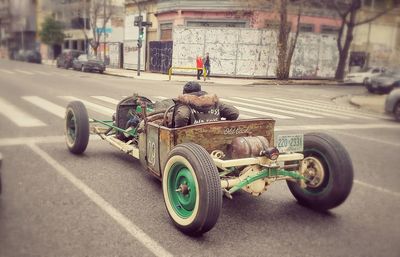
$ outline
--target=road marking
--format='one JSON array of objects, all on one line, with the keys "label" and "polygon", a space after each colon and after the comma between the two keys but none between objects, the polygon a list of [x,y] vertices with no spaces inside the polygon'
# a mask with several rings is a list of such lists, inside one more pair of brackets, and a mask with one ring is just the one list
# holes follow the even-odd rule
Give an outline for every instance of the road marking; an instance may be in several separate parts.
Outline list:
[{"label": "road marking", "polygon": [[294,108],[300,109],[300,110],[304,111],[317,113],[324,116],[332,117],[341,119],[345,119],[349,120],[350,119],[349,117],[345,117],[341,115],[332,113],[325,111],[323,111],[320,109],[312,107],[307,107],[300,104],[292,103],[290,103],[286,101],[269,99],[261,98],[253,98],[259,100],[260,100],[264,102],[268,102],[275,105],[278,104],[278,105],[282,105],[287,108],[287,106],[291,106]]},{"label": "road marking", "polygon": [[2,69],[0,69],[0,71],[5,72],[3,73],[14,74],[16,73],[8,70]]},{"label": "road marking", "polygon": [[381,124],[377,123],[375,124],[343,124],[335,125],[337,124],[331,125],[315,125],[285,126],[279,126],[275,127],[275,131],[292,131],[311,130],[342,130],[363,129],[375,129],[379,128],[396,129],[400,129],[400,126],[396,124]]},{"label": "road marking", "polygon": [[369,184],[358,180],[353,180],[354,183],[357,184],[373,189],[384,193],[390,194],[394,196],[400,197],[400,193],[398,192],[393,191],[380,187]]},{"label": "road marking", "polygon": [[[343,116],[346,116],[358,118],[372,120],[377,118],[375,115],[372,119],[371,115],[359,112],[354,112],[343,110],[339,110],[336,108],[329,107],[318,104],[312,103],[313,102],[310,103],[304,100],[299,99],[293,100],[278,98],[274,98],[274,99],[287,102],[295,103],[305,107],[317,109],[321,111],[339,114]],[[378,118],[382,118],[379,115]]]},{"label": "road marking", "polygon": [[323,105],[316,103],[313,101],[301,99],[295,99],[296,101],[300,101],[308,105],[315,105],[324,108],[330,109],[334,109],[340,112],[341,113],[343,113],[348,116],[360,117],[360,114],[362,117],[360,118],[369,119],[380,119],[383,117],[379,115],[373,115],[375,114],[361,112],[354,108],[350,108],[338,105],[333,104]]},{"label": "road marking", "polygon": [[41,74],[42,75],[49,76],[51,75],[47,72],[40,71],[36,70],[33,71],[33,72]]},{"label": "road marking", "polygon": [[88,108],[100,113],[111,116],[115,113],[115,110],[96,104],[71,96],[59,96],[59,97],[68,101],[80,101]]},{"label": "road marking", "polygon": [[[267,116],[282,119],[293,119],[295,118],[283,115],[275,114],[276,113],[263,112],[247,108],[238,106],[234,106],[239,110],[247,112],[252,113],[254,113],[263,116]],[[229,101],[229,100],[227,101],[227,99],[220,99],[226,102],[230,102]]]},{"label": "road marking", "polygon": [[46,124],[27,113],[21,110],[20,109],[1,98],[0,99],[0,113],[7,117],[9,119],[13,122],[20,127],[37,127],[46,126]]},{"label": "road marking", "polygon": [[22,70],[18,69],[14,69],[14,71],[24,74],[29,75],[34,75],[34,73]]},{"label": "road marking", "polygon": [[46,162],[56,170],[58,174],[65,178],[84,194],[102,210],[106,213],[112,218],[124,229],[156,256],[174,256],[165,249],[159,244],[155,241],[142,230],[133,223],[108,202],[87,185],[82,181],[76,177],[63,166],[54,159],[44,151],[34,144],[28,144],[31,149],[38,155],[43,158]]},{"label": "road marking", "polygon": [[118,100],[110,97],[104,96],[90,96],[93,98],[106,102],[116,105],[121,101]]},{"label": "road marking", "polygon": [[61,118],[64,118],[65,114],[65,108],[62,107],[44,99],[40,97],[36,96],[23,96],[22,98],[27,101],[42,109],[51,113]]},{"label": "road marking", "polygon": [[[253,104],[248,104],[242,103],[244,104],[251,107],[264,109],[269,110],[274,110],[285,113],[304,117],[309,118],[315,119],[322,118],[321,116],[303,113],[301,111],[300,113],[298,108],[284,107],[287,109],[292,109],[296,110],[296,112],[281,110],[283,109],[278,109],[274,108],[261,106]],[[255,103],[266,104],[268,105],[268,103],[263,103],[263,102],[250,99],[248,99],[240,97],[231,97],[242,101],[246,101]],[[274,105],[272,106],[276,106],[278,105]]]},{"label": "road marking", "polygon": [[[379,140],[374,138],[362,136],[355,134],[346,133],[341,131],[341,132],[336,131],[332,131],[332,133],[334,133],[342,135],[356,138],[360,139],[374,142],[379,143],[387,144],[393,146],[399,147],[400,145],[400,143],[391,142]],[[400,128],[400,126],[397,127]]]},{"label": "road marking", "polygon": [[273,111],[279,112],[287,114],[291,114],[291,115],[304,117],[311,118],[322,118],[321,116],[317,116],[315,115],[302,113],[284,110],[270,107],[262,106],[251,104],[240,102],[230,100],[223,98],[221,98],[222,101],[227,102],[234,104],[242,105],[255,108]]}]

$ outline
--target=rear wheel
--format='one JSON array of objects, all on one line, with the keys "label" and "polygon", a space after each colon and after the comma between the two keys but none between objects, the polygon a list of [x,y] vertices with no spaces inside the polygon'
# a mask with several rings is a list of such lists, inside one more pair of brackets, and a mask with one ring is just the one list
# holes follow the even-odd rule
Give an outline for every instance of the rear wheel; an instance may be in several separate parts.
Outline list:
[{"label": "rear wheel", "polygon": [[349,154],[339,141],[328,135],[321,133],[312,133],[304,135],[304,156],[303,165],[305,165],[305,171],[303,175],[306,177],[305,188],[301,187],[299,183],[287,181],[290,190],[299,203],[310,208],[321,211],[330,209],[338,206],[344,202],[350,193],[353,182],[353,166]]},{"label": "rear wheel", "polygon": [[88,116],[87,111],[83,103],[79,101],[74,101],[69,103],[66,110],[65,121],[65,129],[66,143],[69,151],[75,154],[79,154],[83,153],[86,149],[88,144],[89,138],[89,120]]},{"label": "rear wheel", "polygon": [[84,72],[86,72],[86,69],[84,65],[81,66],[81,71]]},{"label": "rear wheel", "polygon": [[186,143],[177,146],[170,152],[163,174],[163,193],[167,211],[173,222],[178,229],[187,234],[195,236],[203,234],[213,228],[219,217],[222,205],[222,193],[218,171],[207,151],[202,147],[196,144],[190,143]]}]

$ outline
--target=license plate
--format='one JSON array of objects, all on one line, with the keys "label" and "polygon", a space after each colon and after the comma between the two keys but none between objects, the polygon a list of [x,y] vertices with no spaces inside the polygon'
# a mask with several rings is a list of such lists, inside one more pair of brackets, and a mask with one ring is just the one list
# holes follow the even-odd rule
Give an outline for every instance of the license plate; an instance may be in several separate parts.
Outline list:
[{"label": "license plate", "polygon": [[277,140],[277,147],[279,151],[279,152],[283,153],[298,152],[303,152],[304,144],[304,139],[302,134],[298,134],[294,135],[278,135]]}]

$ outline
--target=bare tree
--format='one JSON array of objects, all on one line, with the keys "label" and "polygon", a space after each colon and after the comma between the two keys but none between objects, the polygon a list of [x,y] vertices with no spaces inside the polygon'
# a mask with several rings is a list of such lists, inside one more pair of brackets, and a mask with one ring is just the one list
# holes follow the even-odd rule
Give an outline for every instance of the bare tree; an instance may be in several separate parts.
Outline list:
[{"label": "bare tree", "polygon": [[288,24],[287,18],[288,0],[281,0],[279,7],[279,13],[280,21],[278,37],[277,43],[278,55],[277,54],[278,59],[278,63],[276,73],[277,79],[288,79],[290,71],[292,57],[297,43],[297,39],[299,34],[300,22],[301,13],[302,13],[301,3],[299,4],[298,9],[296,30],[295,34],[291,37],[290,41],[288,40],[290,36],[290,24]]},{"label": "bare tree", "polygon": [[[88,40],[88,36],[87,34],[86,27],[82,29],[84,33],[86,41],[88,41],[93,50],[96,56],[98,52],[98,48],[100,45],[100,40],[103,32],[105,35],[106,25],[110,19],[115,13],[115,9],[113,5],[111,0],[91,0],[90,4],[86,6],[89,10],[89,17],[91,30],[93,37],[91,40]],[[101,26],[98,26],[100,20],[101,22]]]},{"label": "bare tree", "polygon": [[[357,26],[371,22],[392,10],[392,9],[399,6],[399,0],[387,1],[387,6],[382,10],[378,12],[374,15],[370,17],[366,18],[362,20],[357,20],[357,13],[361,10],[362,6],[362,0],[344,0],[340,1],[336,0],[332,2],[338,14],[341,19],[341,24],[338,33],[337,41],[337,45],[339,53],[339,59],[336,70],[335,75],[335,79],[342,80],[344,77],[346,64],[348,56],[351,43],[352,43],[354,30]],[[325,0],[326,2],[332,3],[331,1]]]}]

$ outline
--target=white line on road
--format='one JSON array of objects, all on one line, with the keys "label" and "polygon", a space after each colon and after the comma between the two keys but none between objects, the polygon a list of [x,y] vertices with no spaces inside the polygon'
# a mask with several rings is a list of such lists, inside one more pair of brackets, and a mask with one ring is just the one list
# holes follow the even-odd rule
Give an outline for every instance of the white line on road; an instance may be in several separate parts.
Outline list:
[{"label": "white line on road", "polygon": [[106,102],[116,105],[121,101],[118,100],[110,97],[104,96],[90,96],[93,98]]},{"label": "white line on road", "polygon": [[27,113],[21,110],[15,106],[1,98],[0,99],[0,113],[7,117],[8,118],[17,125],[21,127],[35,127],[46,126],[46,124]]},{"label": "white line on road", "polygon": [[390,194],[394,196],[400,197],[400,193],[398,192],[393,191],[380,187],[369,184],[358,180],[354,180],[354,183],[357,184],[373,189],[384,193]]},{"label": "white line on road", "polygon": [[381,128],[394,129],[400,129],[400,125],[394,124],[382,124],[376,123],[378,124],[356,124],[324,125],[315,125],[285,126],[277,126],[274,131],[292,131],[311,130],[341,130],[362,129],[377,129]]},{"label": "white line on road", "polygon": [[318,103],[316,103],[310,100],[299,99],[295,99],[293,100],[287,100],[285,101],[293,102],[297,102],[302,104],[303,105],[316,107],[320,109],[326,109],[331,111],[334,110],[339,113],[347,116],[365,119],[366,119],[370,120],[379,118],[378,119],[382,118],[381,116],[377,115],[370,114],[354,111],[356,110],[349,110],[344,107],[338,106],[327,105],[323,105]]},{"label": "white line on road", "polygon": [[14,71],[24,74],[29,75],[34,75],[34,73],[22,70],[18,69],[14,69]]},{"label": "white line on road", "polygon": [[65,114],[65,108],[62,107],[44,99],[40,97],[36,96],[23,96],[22,98],[27,101],[42,109],[51,113],[61,118],[64,118]]},{"label": "white line on road", "polygon": [[49,76],[51,75],[47,72],[40,71],[36,70],[33,71],[36,73],[38,73],[42,75]]},{"label": "white line on road", "polygon": [[[30,144],[43,144],[60,143],[64,143],[65,141],[65,136],[46,136],[42,137],[27,137],[7,138],[0,138],[0,146],[14,146]],[[99,140],[101,139],[99,136],[95,135],[90,135],[90,140],[93,141]]]},{"label": "white line on road", "polygon": [[[266,117],[264,116],[271,117],[281,119],[294,119],[293,117],[285,116],[286,115],[281,115],[273,113],[265,112],[260,111],[251,109],[238,106],[235,106],[238,110],[247,112],[252,113],[254,113]],[[222,99],[220,100],[228,102],[227,99]]]},{"label": "white line on road", "polygon": [[221,99],[222,101],[227,102],[234,104],[242,105],[255,108],[272,111],[274,111],[278,112],[292,115],[297,116],[305,117],[310,118],[322,118],[321,116],[317,116],[315,115],[302,113],[285,110],[269,107],[252,104],[242,102],[234,101],[222,98]]},{"label": "white line on road", "polygon": [[314,113],[318,113],[319,115],[337,118],[342,119],[351,119],[348,117],[343,117],[343,115],[330,113],[317,108],[308,108],[299,104],[289,103],[286,101],[277,100],[262,98],[253,98],[259,100],[260,100],[265,104],[272,104],[276,106],[282,106],[285,108],[292,108],[303,111],[308,112]]},{"label": "white line on road", "polygon": [[10,70],[0,69],[0,71],[4,72],[2,73],[15,74],[15,72],[9,71]]},{"label": "white line on road", "polygon": [[150,237],[142,230],[134,224],[114,207],[92,189],[83,182],[76,177],[63,166],[54,159],[44,151],[34,144],[29,144],[29,146],[32,150],[46,161],[50,165],[62,176],[70,182],[93,202],[101,209],[111,217],[123,228],[137,240],[141,243],[150,251],[157,256],[174,256],[165,249],[159,244]]},{"label": "white line on road", "polygon": [[[393,146],[400,147],[400,143],[392,142],[385,141],[376,139],[374,138],[363,136],[358,135],[353,133],[340,132],[336,131],[332,131],[332,133],[334,133],[342,135],[356,138],[360,139],[374,142],[379,143],[381,143]],[[397,127],[400,129],[400,126]]]},{"label": "white line on road", "polygon": [[71,96],[59,96],[59,97],[68,101],[80,101],[88,108],[100,113],[111,116],[115,113],[115,110],[96,104]]}]

